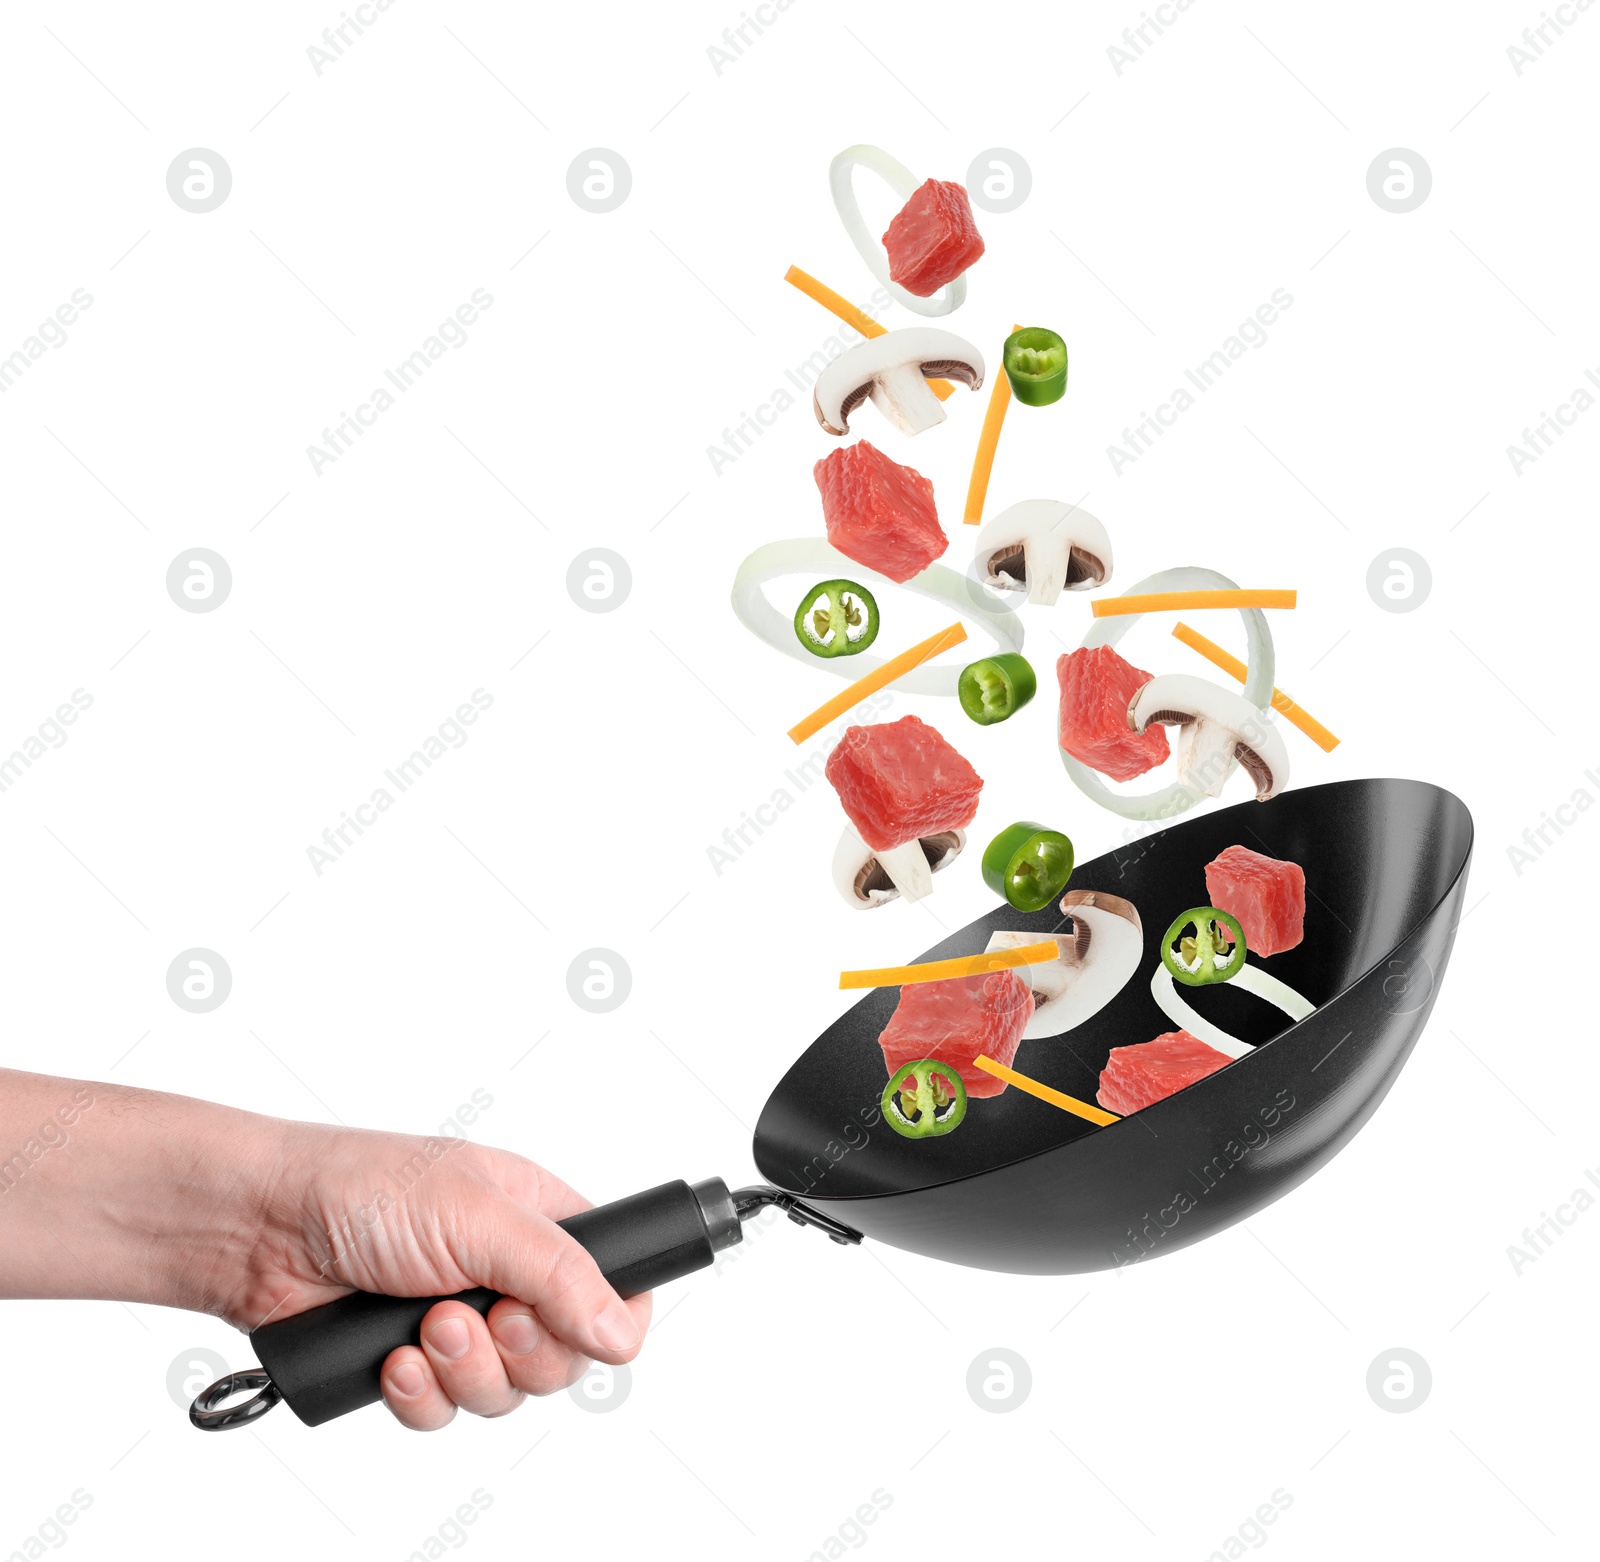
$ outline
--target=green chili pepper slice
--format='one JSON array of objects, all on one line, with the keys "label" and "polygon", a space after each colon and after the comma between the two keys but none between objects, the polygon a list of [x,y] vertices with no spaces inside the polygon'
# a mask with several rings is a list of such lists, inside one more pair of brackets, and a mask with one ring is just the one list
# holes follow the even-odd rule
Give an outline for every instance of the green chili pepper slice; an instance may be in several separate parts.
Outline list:
[{"label": "green chili pepper slice", "polygon": [[1037,687],[1036,677],[1030,663],[1019,653],[1005,652],[970,664],[959,674],[957,694],[959,702],[967,716],[980,725],[994,724],[1006,720],[1034,697]]},{"label": "green chili pepper slice", "polygon": [[1185,912],[1171,924],[1162,941],[1161,956],[1163,964],[1176,981],[1191,986],[1210,985],[1229,981],[1244,967],[1247,951],[1245,936],[1239,920],[1215,907],[1198,907]]},{"label": "green chili pepper slice", "polygon": [[939,1136],[953,1131],[964,1118],[967,1107],[967,1093],[958,1071],[936,1060],[923,1059],[904,1065],[893,1074],[882,1094],[880,1107],[889,1126],[902,1136],[915,1139]]},{"label": "green chili pepper slice", "polygon": [[880,621],[878,606],[872,594],[855,582],[843,579],[823,581],[812,588],[801,602],[794,615],[794,628],[801,645],[812,654],[826,659],[857,654],[871,645],[878,633]]},{"label": "green chili pepper slice", "polygon": [[1068,352],[1063,337],[1047,328],[1032,327],[1016,330],[1005,340],[1003,351],[1003,365],[1013,394],[1018,401],[1028,406],[1044,406],[1060,400],[1066,391],[1068,372]]},{"label": "green chili pepper slice", "polygon": [[1068,836],[1034,822],[1022,821],[1010,825],[991,840],[982,857],[982,875],[987,885],[1020,912],[1044,910],[1065,888],[1074,867],[1074,848]]}]

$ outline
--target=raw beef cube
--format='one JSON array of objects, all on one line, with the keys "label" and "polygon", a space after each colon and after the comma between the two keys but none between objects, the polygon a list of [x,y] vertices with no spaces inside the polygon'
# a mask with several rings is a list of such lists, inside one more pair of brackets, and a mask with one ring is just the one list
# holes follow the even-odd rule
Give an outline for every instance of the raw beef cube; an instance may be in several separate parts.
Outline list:
[{"label": "raw beef cube", "polygon": [[1109,646],[1079,649],[1057,659],[1057,672],[1060,685],[1059,746],[1083,764],[1117,781],[1128,781],[1165,762],[1170,752],[1165,729],[1153,724],[1141,735],[1129,728],[1126,714],[1131,700],[1152,675],[1133,666]]},{"label": "raw beef cube", "polygon": [[862,839],[873,850],[884,850],[943,831],[964,828],[975,816],[983,779],[937,730],[910,714],[895,722],[848,728],[826,762],[824,774],[838,792],[842,806]]},{"label": "raw beef cube", "polygon": [[985,245],[975,226],[968,193],[961,184],[930,179],[917,189],[892,221],[882,240],[888,256],[891,280],[918,297],[930,297],[967,269],[984,254]]},{"label": "raw beef cube", "polygon": [[879,1038],[890,1077],[902,1065],[926,1058],[946,1062],[959,1074],[969,1097],[993,1097],[1007,1088],[1004,1081],[976,1067],[972,1060],[981,1053],[1006,1066],[1011,1064],[1034,1007],[1033,994],[1012,969],[901,987],[898,1006]]},{"label": "raw beef cube", "polygon": [[1161,1035],[1148,1043],[1111,1049],[1106,1068],[1102,1072],[1096,1098],[1104,1109],[1124,1116],[1139,1111],[1220,1069],[1232,1060],[1182,1029]]},{"label": "raw beef cube", "polygon": [[937,515],[931,482],[910,467],[897,464],[865,440],[837,449],[813,466],[814,477],[821,494],[829,543],[847,556],[898,583],[904,583],[944,553],[948,544]]},{"label": "raw beef cube", "polygon": [[1305,907],[1305,875],[1299,864],[1273,858],[1236,844],[1225,849],[1205,870],[1208,897],[1212,905],[1233,915],[1241,924],[1249,953],[1264,957],[1295,947],[1302,942]]}]

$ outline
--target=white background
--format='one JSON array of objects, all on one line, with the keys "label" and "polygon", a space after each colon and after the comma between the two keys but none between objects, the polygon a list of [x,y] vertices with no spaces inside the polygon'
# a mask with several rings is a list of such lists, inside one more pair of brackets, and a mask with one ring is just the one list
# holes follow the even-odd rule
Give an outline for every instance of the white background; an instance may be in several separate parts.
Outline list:
[{"label": "white background", "polygon": [[[1066,403],[1007,425],[990,508],[1037,494],[1082,501],[1112,528],[1122,586],[1170,563],[1208,562],[1247,583],[1300,588],[1299,611],[1274,616],[1280,683],[1345,739],[1330,757],[1288,731],[1298,782],[1394,773],[1445,783],[1470,803],[1479,834],[1466,920],[1433,1021],[1386,1105],[1332,1167],[1242,1228],[1121,1277],[1009,1278],[758,1227],[735,1262],[664,1291],[626,1403],[587,1415],[564,1395],[422,1439],[374,1408],[312,1433],[282,1410],[252,1433],[203,1438],[167,1393],[169,1365],[207,1349],[242,1367],[249,1347],[214,1319],[111,1303],[11,1303],[4,1312],[0,1556],[81,1486],[94,1501],[68,1538],[75,1556],[215,1547],[243,1557],[411,1554],[478,1488],[494,1500],[465,1538],[473,1553],[807,1557],[880,1488],[894,1500],[860,1541],[880,1558],[1021,1548],[1166,1559],[1213,1554],[1279,1487],[1294,1500],[1262,1538],[1273,1555],[1577,1556],[1587,1532],[1597,1213],[1516,1275],[1506,1250],[1598,1167],[1591,1037],[1594,811],[1515,872],[1506,849],[1580,787],[1590,793],[1595,410],[1518,477],[1505,448],[1600,367],[1593,271],[1592,92],[1600,19],[1585,11],[1519,78],[1506,56],[1536,6],[1290,8],[1200,0],[1119,75],[1106,56],[1137,6],[792,5],[719,74],[707,56],[737,6],[451,7],[399,0],[319,76],[306,56],[337,7],[7,8],[2,356],[81,286],[94,305],[1,399],[0,750],[20,745],[78,687],[94,704],[0,799],[8,1064],[179,1091],[277,1114],[430,1132],[478,1087],[494,1098],[473,1134],[536,1157],[600,1200],[674,1176],[750,1178],[749,1133],[771,1084],[839,1009],[838,968],[914,957],[939,931],[915,908],[849,915],[826,878],[840,811],[818,786],[718,876],[706,849],[784,783],[789,725],[837,685],[746,638],[725,607],[737,561],[759,542],[821,529],[809,468],[830,446],[800,402],[718,476],[706,452],[832,332],[830,318],[780,280],[794,262],[859,300],[872,289],[827,200],[827,160],[851,141],[878,142],[921,173],[959,180],[978,151],[1013,148],[1033,170],[1025,205],[978,221],[989,247],[953,326],[993,354],[1014,318],[1058,326],[1073,352]],[[1059,772],[1045,717],[985,736],[979,839],[1018,816],[1062,823],[1087,860],[1120,839]],[[494,698],[471,735],[319,878],[306,851],[478,687]],[[468,338],[320,477],[305,451],[479,287],[494,297]],[[1120,477],[1105,452],[1279,287],[1294,297],[1268,338]],[[931,477],[961,565],[959,507],[985,398],[960,393],[914,448],[863,409],[862,432]],[[234,990],[211,1014],[181,1012],[164,988],[173,955],[199,944],[226,956]],[[230,562],[232,595],[212,614],[182,613],[164,590],[169,561],[200,545]],[[1366,1393],[1368,1363],[1398,1345],[1431,1364],[1433,1392],[1414,1414],[1384,1414]],[[1429,561],[1433,594],[1417,612],[1383,613],[1365,590],[1369,563],[1399,545]],[[1010,1414],[985,1414],[965,1391],[968,1363],[1001,1345],[1031,1364],[1032,1395]],[[594,945],[622,954],[634,986],[614,1013],[587,1015],[567,996],[568,963]],[[569,563],[596,545],[626,558],[634,586],[617,612],[583,613],[564,588]],[[168,198],[167,165],[187,147],[214,148],[233,171],[228,201],[200,216]],[[568,198],[567,165],[598,145],[632,167],[628,201],[600,216]],[[1430,199],[1400,216],[1368,197],[1368,164],[1398,146],[1431,165]],[[1083,597],[1028,621],[1049,709],[1052,656],[1086,627]],[[926,910],[955,928],[988,904],[975,874],[955,873]],[[1143,667],[1204,671],[1152,621],[1126,643]],[[891,645],[937,627],[938,610],[895,600]],[[951,704],[899,695],[895,705],[964,732]]]}]

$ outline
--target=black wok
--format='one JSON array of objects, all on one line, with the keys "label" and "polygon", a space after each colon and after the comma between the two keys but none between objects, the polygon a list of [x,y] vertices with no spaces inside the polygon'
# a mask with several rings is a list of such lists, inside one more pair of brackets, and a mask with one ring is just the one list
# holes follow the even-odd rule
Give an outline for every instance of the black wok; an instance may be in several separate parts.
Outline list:
[{"label": "black wok", "polygon": [[[1077,868],[1070,887],[1112,892],[1139,907],[1146,940],[1142,967],[1107,1007],[1073,1032],[1023,1043],[1014,1066],[1044,1084],[1091,1102],[1109,1052],[1176,1028],[1149,993],[1161,935],[1172,917],[1207,900],[1203,866],[1232,843],[1302,864],[1308,881],[1304,941],[1266,966],[1318,1008],[1300,1023],[1234,985],[1206,989],[1194,1006],[1255,1050],[1197,1083],[1109,1126],[1097,1127],[1015,1088],[972,1103],[959,1130],[937,1138],[907,1140],[884,1126],[877,1108],[886,1078],[878,1037],[898,1001],[896,988],[871,991],[812,1044],[778,1084],[757,1122],[753,1157],[769,1184],[732,1193],[719,1179],[672,1183],[563,1221],[623,1295],[636,1294],[708,1265],[718,1250],[740,1240],[741,1220],[771,1202],[844,1243],[869,1238],[967,1266],[1023,1273],[1070,1273],[1118,1267],[1176,1251],[1255,1213],[1322,1167],[1371,1117],[1409,1055],[1436,997],[1461,913],[1474,830],[1466,806],[1444,789],[1411,780],[1357,780],[1304,789],[1190,818]],[[197,1398],[190,1417],[207,1431],[243,1424],[282,1398],[313,1426],[379,1398],[379,1368],[390,1350],[416,1339],[422,1317],[437,1298],[383,1298],[360,1293],[258,1329],[251,1337],[265,1370],[225,1378]],[[1055,908],[1026,916],[1002,905],[920,957],[928,960],[982,951],[996,929],[1050,932],[1064,925]],[[481,1288],[461,1297],[484,1312],[497,1298]],[[261,1391],[244,1405],[216,1408],[246,1388]]]}]

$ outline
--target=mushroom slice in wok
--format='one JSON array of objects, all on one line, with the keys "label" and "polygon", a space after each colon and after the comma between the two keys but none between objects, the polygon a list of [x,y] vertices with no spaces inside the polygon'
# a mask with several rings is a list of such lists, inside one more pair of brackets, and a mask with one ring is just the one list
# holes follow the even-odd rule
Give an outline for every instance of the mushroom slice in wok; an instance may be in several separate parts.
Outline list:
[{"label": "mushroom slice in wok", "polygon": [[976,541],[975,562],[984,583],[1001,589],[1026,591],[1029,604],[1054,605],[1062,590],[1089,590],[1106,583],[1112,574],[1112,549],[1105,526],[1095,516],[1077,506],[1054,500],[1030,499],[1012,505],[984,525]]},{"label": "mushroom slice in wok", "polygon": [[832,860],[834,881],[842,897],[856,909],[873,909],[897,898],[920,899],[932,890],[931,877],[952,862],[967,843],[964,829],[942,831],[884,852],[874,852],[851,826],[845,827]]},{"label": "mushroom slice in wok", "polygon": [[1019,968],[1015,972],[1033,991],[1036,1006],[1022,1039],[1036,1039],[1058,1035],[1079,1026],[1103,1009],[1138,971],[1143,955],[1143,931],[1138,911],[1129,900],[1101,891],[1069,891],[1060,901],[1061,910],[1073,920],[1071,933],[1042,936],[1035,932],[997,931],[990,936],[987,951],[1016,948],[1053,938],[1061,952],[1056,960]]},{"label": "mushroom slice in wok", "polygon": [[1128,725],[1141,734],[1151,723],[1182,727],[1176,751],[1180,781],[1208,796],[1220,796],[1234,759],[1252,776],[1258,801],[1266,801],[1286,788],[1289,774],[1288,754],[1280,732],[1267,713],[1233,691],[1187,673],[1156,676],[1139,689],[1129,704]]},{"label": "mushroom slice in wok", "polygon": [[927,382],[930,377],[957,380],[974,390],[982,387],[985,361],[977,348],[952,332],[930,327],[911,327],[890,331],[852,347],[828,365],[819,376],[814,391],[814,411],[821,426],[832,435],[847,434],[850,414],[869,397],[893,426],[910,436],[945,421],[944,407]]}]

